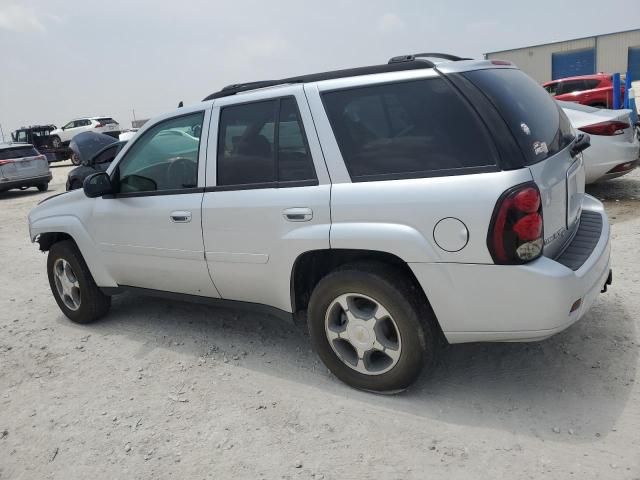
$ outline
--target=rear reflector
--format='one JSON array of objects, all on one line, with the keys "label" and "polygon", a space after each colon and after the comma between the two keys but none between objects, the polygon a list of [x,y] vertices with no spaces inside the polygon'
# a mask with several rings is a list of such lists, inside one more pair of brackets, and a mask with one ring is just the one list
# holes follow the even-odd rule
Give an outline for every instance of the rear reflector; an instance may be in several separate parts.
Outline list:
[{"label": "rear reflector", "polygon": [[493,60],[490,62],[494,65],[511,65],[513,64],[509,61],[501,60]]},{"label": "rear reflector", "polygon": [[620,173],[632,170],[637,167],[640,161],[639,160],[635,160],[635,161],[626,162],[618,165],[613,168],[606,173]]},{"label": "rear reflector", "polygon": [[577,299],[573,304],[570,309],[570,312],[568,313],[572,313],[579,309],[581,305],[582,300],[581,299]]},{"label": "rear reflector", "polygon": [[615,121],[607,121],[582,127],[578,129],[592,135],[611,136],[623,134],[625,129],[629,128],[631,125],[625,122]]},{"label": "rear reflector", "polygon": [[495,264],[522,264],[538,258],[542,253],[544,244],[543,239],[543,220],[541,200],[539,191],[535,183],[529,182],[510,189],[503,193],[495,207],[487,239],[487,244]]}]

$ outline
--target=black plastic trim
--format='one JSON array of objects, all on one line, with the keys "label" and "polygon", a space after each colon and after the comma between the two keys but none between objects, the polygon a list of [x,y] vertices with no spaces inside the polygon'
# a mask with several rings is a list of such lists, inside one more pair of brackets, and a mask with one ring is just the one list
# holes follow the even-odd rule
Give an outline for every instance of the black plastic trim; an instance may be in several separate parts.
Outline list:
[{"label": "black plastic trim", "polygon": [[352,183],[380,181],[411,179],[440,177],[465,175],[487,173],[499,172],[500,168],[495,165],[486,165],[488,166],[467,167],[448,169],[396,173],[369,175],[351,176]]},{"label": "black plastic trim", "polygon": [[172,300],[203,304],[226,308],[239,309],[273,316],[293,324],[293,314],[275,307],[256,303],[216,298],[151,289],[122,285],[117,287],[100,287],[101,291],[107,295],[114,295],[129,292],[141,295],[157,297]]},{"label": "black plastic trim", "polygon": [[319,181],[315,178],[310,180],[283,181],[281,182],[269,182],[250,184],[222,185],[205,187],[203,191],[208,192],[228,191],[241,190],[263,189],[270,188],[287,188],[302,187],[315,186],[319,185]]},{"label": "black plastic trim", "polygon": [[603,222],[602,215],[596,212],[587,211],[583,211],[580,217],[580,221],[579,226],[573,238],[564,250],[555,260],[574,271],[578,270],[586,261],[592,253],[599,241],[603,226]]},{"label": "black plastic trim", "polygon": [[[198,187],[194,188],[176,189],[161,190],[138,192],[122,192],[109,195],[108,198],[126,198],[143,197],[154,196],[173,195],[177,195],[199,193],[203,193],[205,189],[202,187]],[[107,198],[106,194],[103,198]]]}]

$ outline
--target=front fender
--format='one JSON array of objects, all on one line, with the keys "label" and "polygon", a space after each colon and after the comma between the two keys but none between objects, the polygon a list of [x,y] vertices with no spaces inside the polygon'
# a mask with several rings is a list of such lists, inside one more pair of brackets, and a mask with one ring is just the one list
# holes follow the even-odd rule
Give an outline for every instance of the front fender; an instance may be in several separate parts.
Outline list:
[{"label": "front fender", "polygon": [[30,220],[29,228],[31,241],[35,242],[38,236],[47,233],[63,233],[67,234],[74,240],[80,251],[96,283],[100,287],[117,287],[117,284],[104,266],[103,258],[101,252],[97,249],[93,240],[78,218],[71,215],[60,215]]}]

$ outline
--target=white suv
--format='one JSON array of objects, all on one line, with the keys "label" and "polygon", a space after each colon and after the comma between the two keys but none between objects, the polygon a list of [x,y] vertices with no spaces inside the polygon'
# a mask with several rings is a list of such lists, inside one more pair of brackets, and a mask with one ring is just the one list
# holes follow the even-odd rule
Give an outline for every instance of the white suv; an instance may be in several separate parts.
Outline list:
[{"label": "white suv", "polygon": [[589,145],[588,135],[576,136],[563,112],[538,84],[512,65],[497,61],[469,61],[435,53],[393,58],[388,64],[227,87],[194,106],[181,108],[147,123],[105,171],[86,178],[83,191],[70,191],[39,204],[29,215],[30,236],[48,255],[47,269],[53,295],[65,315],[75,322],[88,323],[108,313],[111,295],[124,291],[256,306],[290,319],[306,319],[314,348],[335,375],[356,388],[387,392],[404,390],[433,359],[441,337],[452,343],[483,341],[526,341],[546,338],[564,329],[584,315],[598,293],[610,283],[609,226],[602,204],[584,193],[584,171],[581,151]]},{"label": "white suv", "polygon": [[98,117],[89,117],[74,119],[62,127],[58,128],[51,132],[53,148],[59,148],[68,145],[72,138],[78,134],[87,131],[92,131],[113,136],[117,139],[121,130],[120,125],[113,118],[104,116]]}]

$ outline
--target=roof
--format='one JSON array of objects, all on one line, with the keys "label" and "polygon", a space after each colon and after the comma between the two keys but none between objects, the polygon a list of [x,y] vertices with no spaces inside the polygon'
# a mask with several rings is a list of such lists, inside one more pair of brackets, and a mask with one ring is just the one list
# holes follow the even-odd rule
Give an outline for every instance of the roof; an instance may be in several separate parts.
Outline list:
[{"label": "roof", "polygon": [[233,95],[247,91],[281,85],[306,83],[341,78],[418,69],[433,68],[439,63],[454,61],[467,60],[453,55],[440,53],[420,53],[393,57],[385,64],[338,70],[309,74],[275,80],[256,81],[229,85],[218,91],[207,96],[204,101]]},{"label": "roof", "polygon": [[602,79],[603,77],[607,78],[612,75],[605,73],[601,73],[589,74],[569,77],[565,77],[548,81],[543,83],[543,85],[567,81],[579,80],[592,79]]},{"label": "roof", "polygon": [[486,56],[491,54],[495,54],[517,50],[521,50],[543,46],[567,42],[583,40],[613,35],[622,34],[633,32],[639,32],[640,34],[640,29],[633,28],[635,29],[631,29],[614,32],[581,37],[568,39],[564,40],[556,40],[548,42],[525,46],[511,48],[486,52],[483,54]]}]

